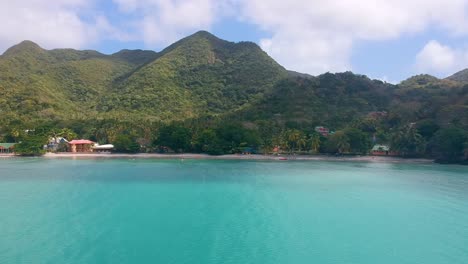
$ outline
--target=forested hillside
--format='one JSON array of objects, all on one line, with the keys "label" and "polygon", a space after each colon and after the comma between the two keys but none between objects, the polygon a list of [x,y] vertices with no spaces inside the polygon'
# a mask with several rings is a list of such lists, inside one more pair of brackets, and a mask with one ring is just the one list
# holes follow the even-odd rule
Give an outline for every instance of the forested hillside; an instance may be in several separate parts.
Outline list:
[{"label": "forested hillside", "polygon": [[[396,86],[349,72],[314,76],[287,71],[252,42],[235,43],[222,40],[203,30],[175,43],[160,52],[137,50],[123,50],[109,56],[95,51],[80,51],[68,49],[44,50],[33,42],[25,41],[7,50],[0,58],[0,141],[33,141],[32,137],[40,137],[43,141],[52,134],[91,139],[101,143],[116,143],[119,151],[187,151],[217,154],[241,152],[246,148],[269,152],[278,147],[285,152],[359,154],[367,154],[374,144],[390,145],[399,155],[409,157],[430,157],[453,162],[463,162],[468,156],[468,86],[465,70],[446,79],[440,79],[427,75],[414,76]],[[324,137],[314,130],[318,125],[330,129],[330,135]]]},{"label": "forested hillside", "polygon": [[287,75],[286,71],[253,43],[233,43],[221,40],[206,32],[199,32],[172,45],[160,53],[137,50],[124,50],[112,55],[106,55],[93,51],[79,51],[67,49],[46,51],[31,41],[25,41],[7,50],[0,58],[0,90],[2,109],[2,123],[8,123],[13,120],[32,122],[43,119],[54,120],[108,119],[131,120],[138,119],[160,121],[180,120],[207,114],[218,114],[237,109],[248,103],[258,99],[280,79]]}]

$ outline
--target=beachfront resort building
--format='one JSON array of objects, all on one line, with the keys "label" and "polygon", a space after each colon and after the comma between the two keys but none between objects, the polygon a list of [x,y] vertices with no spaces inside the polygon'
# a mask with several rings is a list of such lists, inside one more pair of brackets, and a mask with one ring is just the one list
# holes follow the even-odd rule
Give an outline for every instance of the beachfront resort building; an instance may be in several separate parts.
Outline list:
[{"label": "beachfront resort building", "polygon": [[375,156],[398,156],[398,153],[393,151],[391,151],[390,147],[387,145],[381,145],[377,144],[376,146],[375,144],[371,151],[371,154]]},{"label": "beachfront resort building", "polygon": [[110,153],[114,149],[114,145],[111,144],[101,145],[92,141],[83,139],[79,139],[81,140],[73,140],[69,142],[68,143],[69,148],[69,152],[76,153],[89,153],[93,152],[98,153]]},{"label": "beachfront resort building", "polygon": [[89,140],[81,139],[79,140],[73,140],[69,142],[68,141],[69,148],[69,152],[76,153],[86,153],[93,152],[93,147],[95,144],[95,142]]},{"label": "beachfront resort building", "polygon": [[14,151],[14,145],[15,147],[16,143],[0,143],[0,154],[4,154],[13,153]]}]

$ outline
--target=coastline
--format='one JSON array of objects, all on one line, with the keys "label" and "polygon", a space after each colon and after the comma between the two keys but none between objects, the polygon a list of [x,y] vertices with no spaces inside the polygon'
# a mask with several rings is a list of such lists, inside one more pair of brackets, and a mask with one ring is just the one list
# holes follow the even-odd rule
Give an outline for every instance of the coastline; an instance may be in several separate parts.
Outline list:
[{"label": "coastline", "polygon": [[[46,158],[86,158],[84,159],[93,158],[120,158],[143,159],[182,159],[205,160],[246,160],[269,161],[344,161],[367,162],[396,163],[424,163],[422,164],[434,163],[434,161],[430,159],[409,159],[394,157],[370,156],[352,156],[340,157],[312,155],[299,155],[295,156],[287,155],[280,155],[276,156],[270,155],[259,155],[261,154],[249,155],[233,154],[229,155],[213,156],[205,154],[193,154],[189,153],[177,154],[167,154],[147,153],[131,154],[89,153],[77,154],[79,153],[48,153],[41,157]],[[286,160],[282,160],[281,158],[286,158]]]},{"label": "coastline", "polygon": [[[245,160],[268,161],[317,161],[368,162],[391,163],[433,164],[435,160],[427,159],[411,159],[396,157],[370,156],[343,156],[339,157],[319,155],[299,155],[295,156],[291,155],[280,155],[276,156],[270,155],[263,155],[259,154],[249,155],[234,154],[217,156],[213,156],[205,154],[193,154],[189,153],[177,154],[168,154],[146,153],[133,154],[89,153],[48,153],[38,158],[53,159],[71,158],[74,159],[93,159],[97,158],[110,159],[116,158],[135,159],[180,159],[203,160]],[[0,154],[0,158],[18,158],[19,156],[12,154]]]}]

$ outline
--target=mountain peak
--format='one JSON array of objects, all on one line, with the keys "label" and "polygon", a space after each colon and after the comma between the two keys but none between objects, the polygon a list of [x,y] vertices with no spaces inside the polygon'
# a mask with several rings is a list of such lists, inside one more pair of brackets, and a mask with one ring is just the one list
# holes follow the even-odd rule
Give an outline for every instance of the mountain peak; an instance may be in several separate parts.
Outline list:
[{"label": "mountain peak", "polygon": [[32,48],[39,49],[42,49],[38,44],[32,41],[28,40],[25,40],[23,41],[18,44],[12,47]]},{"label": "mountain peak", "polygon": [[196,47],[199,49],[207,48],[212,49],[208,46],[217,47],[223,46],[226,44],[233,44],[233,43],[223,40],[208,32],[203,30],[197,32],[182,39],[172,44],[163,50],[159,54],[162,56],[176,49],[181,48],[193,51],[194,47]]},{"label": "mountain peak", "polygon": [[202,40],[206,40],[212,43],[225,43],[229,41],[224,40],[219,38],[213,34],[207,31],[201,30],[183,39],[179,42],[194,41],[202,39]]},{"label": "mountain peak", "polygon": [[420,74],[411,77],[405,80],[400,83],[400,86],[424,86],[430,83],[432,83],[440,81],[438,78],[428,74]]},{"label": "mountain peak", "polygon": [[448,78],[444,79],[440,79],[431,75],[425,74],[421,74],[409,78],[401,82],[398,86],[404,88],[423,88],[440,87],[444,87],[449,88],[454,87],[458,85],[458,82],[452,79]]},{"label": "mountain peak", "polygon": [[192,36],[209,37],[216,37],[216,36],[209,32],[204,30],[200,30],[200,31],[195,32],[197,33],[192,34]]},{"label": "mountain peak", "polygon": [[37,44],[29,40],[24,40],[18,44],[13,46],[5,51],[4,55],[12,55],[24,52],[35,52],[33,53],[43,52],[44,50]]},{"label": "mountain peak", "polygon": [[468,69],[464,69],[446,78],[448,80],[464,83],[468,83]]}]

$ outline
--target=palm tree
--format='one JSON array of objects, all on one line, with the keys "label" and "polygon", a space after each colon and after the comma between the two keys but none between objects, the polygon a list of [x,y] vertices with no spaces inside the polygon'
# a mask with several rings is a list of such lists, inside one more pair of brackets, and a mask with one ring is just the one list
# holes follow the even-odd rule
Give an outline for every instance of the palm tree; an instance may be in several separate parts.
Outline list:
[{"label": "palm tree", "polygon": [[317,134],[312,134],[310,138],[310,142],[311,148],[314,153],[317,153],[321,143],[320,136]]},{"label": "palm tree", "polygon": [[306,135],[304,135],[301,131],[301,135],[300,137],[297,141],[297,145],[299,149],[299,151],[301,151],[306,147],[307,143],[307,139]]},{"label": "palm tree", "polygon": [[21,134],[21,130],[17,128],[13,128],[10,133],[13,138],[14,138],[15,142],[18,142],[19,137],[20,139]]},{"label": "palm tree", "polygon": [[294,152],[297,147],[301,148],[300,147],[303,142],[303,133],[300,131],[296,129],[289,129],[285,131],[285,141],[287,142],[287,146],[291,153],[295,153]]},{"label": "palm tree", "polygon": [[348,152],[350,148],[349,139],[346,135],[344,131],[339,131],[334,134],[330,136],[328,143],[328,151],[332,152],[332,151],[340,154],[346,152]]},{"label": "palm tree", "polygon": [[65,138],[70,141],[71,140],[75,139],[77,136],[77,134],[72,130],[68,128],[64,128],[60,130],[58,134],[59,135]]},{"label": "palm tree", "polygon": [[349,151],[350,145],[348,141],[349,141],[347,136],[343,133],[342,135],[340,134],[338,134],[336,140],[337,138],[336,144],[338,151],[338,153],[342,154],[341,153]]},{"label": "palm tree", "polygon": [[399,152],[403,156],[416,156],[422,154],[425,150],[425,141],[423,137],[417,132],[416,128],[412,127],[405,127],[394,134],[391,140],[391,148]]}]

